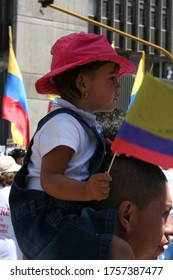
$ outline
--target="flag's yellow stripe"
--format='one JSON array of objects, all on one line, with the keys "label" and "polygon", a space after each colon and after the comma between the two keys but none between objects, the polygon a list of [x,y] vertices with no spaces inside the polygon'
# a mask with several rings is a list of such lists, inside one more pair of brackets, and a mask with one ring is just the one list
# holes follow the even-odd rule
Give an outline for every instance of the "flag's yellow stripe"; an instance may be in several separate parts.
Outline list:
[{"label": "flag's yellow stripe", "polygon": [[20,145],[20,147],[25,149],[24,142],[24,138],[22,134],[17,130],[14,123],[11,123],[11,130],[12,138],[14,143]]},{"label": "flag's yellow stripe", "polygon": [[136,94],[140,87],[144,77],[145,69],[145,53],[146,52],[142,51],[142,55],[139,63],[138,68],[134,82],[132,89],[132,91],[131,95]]},{"label": "flag's yellow stripe", "polygon": [[145,130],[158,136],[173,140],[173,87],[166,83],[159,80],[151,75],[152,74],[147,73],[132,105],[131,106],[129,111],[125,119],[129,123],[140,128]]},{"label": "flag's yellow stripe", "polygon": [[16,76],[22,80],[22,78],[20,70],[17,62],[15,56],[12,43],[12,35],[11,26],[9,26],[9,59],[8,68],[8,72]]}]

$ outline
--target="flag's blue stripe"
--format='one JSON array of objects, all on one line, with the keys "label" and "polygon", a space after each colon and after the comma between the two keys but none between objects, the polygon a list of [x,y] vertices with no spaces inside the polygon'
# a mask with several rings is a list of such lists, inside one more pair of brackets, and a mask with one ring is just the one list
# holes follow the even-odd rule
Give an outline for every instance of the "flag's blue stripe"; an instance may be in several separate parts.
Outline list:
[{"label": "flag's blue stripe", "polygon": [[23,82],[21,79],[14,75],[10,73],[7,73],[7,77],[4,92],[5,90],[4,95],[8,96],[18,102],[25,112],[28,114],[28,108],[26,100],[26,95]]},{"label": "flag's blue stripe", "polygon": [[135,144],[144,148],[150,150],[168,155],[169,155],[173,156],[173,141],[158,136],[139,128],[132,125],[124,121],[118,132],[117,136],[121,139],[127,142]]}]

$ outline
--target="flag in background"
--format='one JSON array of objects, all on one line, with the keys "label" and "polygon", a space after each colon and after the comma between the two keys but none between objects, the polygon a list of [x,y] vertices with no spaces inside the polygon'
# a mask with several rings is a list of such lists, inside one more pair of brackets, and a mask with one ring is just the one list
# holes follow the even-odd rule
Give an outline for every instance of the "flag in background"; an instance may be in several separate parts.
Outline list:
[{"label": "flag in background", "polygon": [[112,41],[111,47],[114,49],[115,49],[115,41]]},{"label": "flag in background", "polygon": [[139,63],[137,71],[133,85],[132,89],[129,103],[127,111],[128,111],[135,98],[138,91],[141,85],[144,78],[145,72],[145,53],[146,52],[142,51],[142,55],[140,60]]},{"label": "flag in background", "polygon": [[51,110],[53,106],[53,105],[58,103],[58,95],[54,95],[48,94],[50,95],[46,95],[46,96],[49,101],[48,105],[48,109],[47,112],[49,113]]},{"label": "flag in background", "polygon": [[3,118],[11,122],[11,130],[13,141],[16,144],[20,145],[21,148],[27,148],[29,141],[29,126],[28,109],[26,95],[24,86],[20,70],[17,63],[14,52],[12,42],[12,34],[11,27],[9,27],[9,54],[8,69],[4,91],[4,95],[2,101],[2,118]]},{"label": "flag in background", "polygon": [[124,120],[112,144],[111,148],[114,153],[125,154],[159,166],[163,168],[173,168],[173,111],[172,107],[173,101],[173,87],[170,85],[161,81],[154,77],[149,73],[147,73],[137,95]]}]

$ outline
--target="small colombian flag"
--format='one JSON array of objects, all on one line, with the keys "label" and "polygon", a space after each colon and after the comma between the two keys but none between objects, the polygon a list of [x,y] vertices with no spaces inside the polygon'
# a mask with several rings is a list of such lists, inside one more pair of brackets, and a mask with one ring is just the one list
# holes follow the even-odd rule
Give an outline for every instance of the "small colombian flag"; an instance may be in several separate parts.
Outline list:
[{"label": "small colombian flag", "polygon": [[159,166],[166,169],[169,168],[173,168],[173,87],[166,83],[161,81],[150,74],[147,73],[137,95],[130,108],[112,144],[111,148],[114,153],[125,154]]}]

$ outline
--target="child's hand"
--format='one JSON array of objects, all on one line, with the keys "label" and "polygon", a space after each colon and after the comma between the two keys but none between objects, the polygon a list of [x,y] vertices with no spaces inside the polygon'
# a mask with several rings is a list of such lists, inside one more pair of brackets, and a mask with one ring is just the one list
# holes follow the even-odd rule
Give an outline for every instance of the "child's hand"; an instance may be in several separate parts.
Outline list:
[{"label": "child's hand", "polygon": [[109,187],[110,182],[112,181],[112,177],[106,172],[107,173],[100,173],[92,175],[86,183],[85,188],[86,201],[87,200],[101,200],[106,199],[109,195],[110,188]]},{"label": "child's hand", "polygon": [[113,141],[108,138],[106,138],[106,144],[110,147],[111,146]]}]

